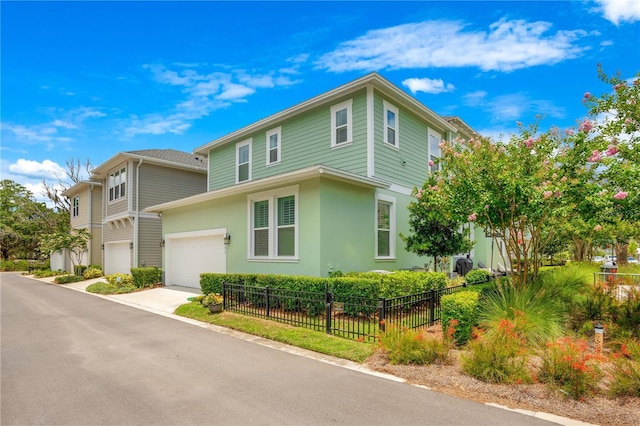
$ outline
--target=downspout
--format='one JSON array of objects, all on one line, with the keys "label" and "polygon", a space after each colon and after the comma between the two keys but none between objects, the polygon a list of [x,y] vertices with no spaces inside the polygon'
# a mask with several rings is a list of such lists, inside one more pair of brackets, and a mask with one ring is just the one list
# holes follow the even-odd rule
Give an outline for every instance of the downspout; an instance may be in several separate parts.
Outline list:
[{"label": "downspout", "polygon": [[139,238],[138,234],[139,230],[139,177],[139,169],[144,159],[139,159],[139,162],[136,168],[136,206],[134,226],[134,267],[138,268],[139,255],[139,251],[138,244]]},{"label": "downspout", "polygon": [[[92,192],[94,188],[94,184],[90,185],[89,198],[89,206],[88,210],[89,218],[89,233],[93,238],[93,233],[92,210]],[[89,241],[88,246],[88,262],[87,266],[93,263],[92,250],[92,239]]]}]

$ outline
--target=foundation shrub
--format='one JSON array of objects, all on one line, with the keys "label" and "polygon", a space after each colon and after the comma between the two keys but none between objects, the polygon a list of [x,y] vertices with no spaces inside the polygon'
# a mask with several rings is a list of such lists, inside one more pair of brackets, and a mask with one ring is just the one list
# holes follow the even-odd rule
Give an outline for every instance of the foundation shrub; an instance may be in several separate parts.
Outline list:
[{"label": "foundation shrub", "polygon": [[58,284],[64,284],[82,281],[85,279],[81,276],[75,275],[60,275],[55,278],[54,282]]},{"label": "foundation shrub", "polygon": [[117,287],[134,287],[132,275],[128,274],[118,273],[107,275],[104,277],[107,279],[108,283]]},{"label": "foundation shrub", "polygon": [[465,280],[468,285],[474,285],[483,283],[487,282],[491,279],[492,275],[491,273],[485,270],[481,269],[476,269],[468,272],[465,276]]},{"label": "foundation shrub", "polygon": [[143,268],[132,268],[131,273],[133,284],[138,288],[150,287],[162,281],[162,270],[158,268],[154,267],[147,267]]},{"label": "foundation shrub", "polygon": [[86,280],[91,279],[98,278],[103,276],[103,273],[101,269],[89,268],[85,270],[83,274],[83,278]]}]

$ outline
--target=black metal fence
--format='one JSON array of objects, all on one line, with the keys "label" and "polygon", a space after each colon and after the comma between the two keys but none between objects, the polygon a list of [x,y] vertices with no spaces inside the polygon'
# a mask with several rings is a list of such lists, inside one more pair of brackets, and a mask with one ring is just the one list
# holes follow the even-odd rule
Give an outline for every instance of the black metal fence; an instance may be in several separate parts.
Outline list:
[{"label": "black metal fence", "polygon": [[441,320],[440,299],[442,295],[450,294],[465,287],[464,285],[389,299],[382,298],[376,299],[348,296],[336,297],[326,287],[324,292],[295,291],[275,288],[250,286],[239,284],[223,284],[224,308],[229,311],[320,331],[348,338],[363,340],[374,340],[378,334],[390,325],[411,328],[427,327],[435,324]]}]

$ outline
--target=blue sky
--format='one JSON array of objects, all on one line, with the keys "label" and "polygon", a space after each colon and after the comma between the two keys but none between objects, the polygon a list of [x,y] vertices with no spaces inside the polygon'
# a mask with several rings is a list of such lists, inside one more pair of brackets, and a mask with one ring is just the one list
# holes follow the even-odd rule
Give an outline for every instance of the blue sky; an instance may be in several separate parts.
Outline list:
[{"label": "blue sky", "polygon": [[440,115],[456,115],[485,136],[507,135],[516,130],[516,121],[532,124],[537,114],[543,115],[542,127],[571,127],[587,113],[581,101],[585,91],[598,95],[608,90],[597,78],[597,63],[608,73],[630,78],[640,70],[640,2],[633,0],[596,1],[476,2],[292,2],[1,2],[1,176],[25,185],[38,197],[40,181],[54,182],[69,158],[89,159],[97,166],[120,151],[159,148],[172,148],[187,151],[267,116],[367,74],[375,70]]}]

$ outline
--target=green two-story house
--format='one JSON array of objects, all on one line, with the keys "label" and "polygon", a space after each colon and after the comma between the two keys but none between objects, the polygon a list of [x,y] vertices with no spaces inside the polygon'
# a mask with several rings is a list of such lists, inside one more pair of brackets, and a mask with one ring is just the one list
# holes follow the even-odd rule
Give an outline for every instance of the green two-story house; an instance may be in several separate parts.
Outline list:
[{"label": "green two-story house", "polygon": [[398,234],[409,233],[407,208],[414,186],[421,186],[429,171],[429,160],[440,155],[439,144],[460,134],[469,138],[472,131],[459,120],[441,117],[374,72],[194,149],[194,153],[208,158],[208,187],[206,193],[150,207],[144,211],[162,215],[165,283],[198,287],[200,272],[245,272],[324,276],[334,271],[390,270],[424,265],[427,260],[406,251]]}]

